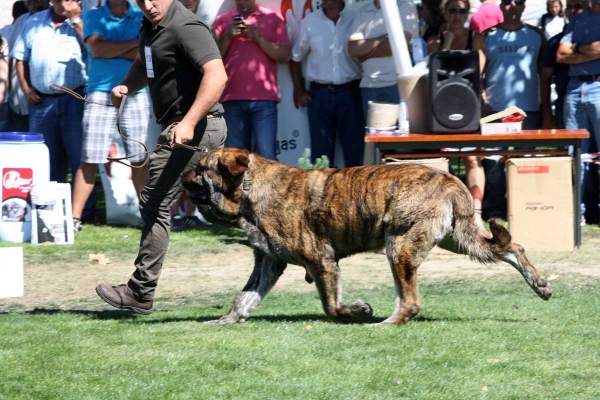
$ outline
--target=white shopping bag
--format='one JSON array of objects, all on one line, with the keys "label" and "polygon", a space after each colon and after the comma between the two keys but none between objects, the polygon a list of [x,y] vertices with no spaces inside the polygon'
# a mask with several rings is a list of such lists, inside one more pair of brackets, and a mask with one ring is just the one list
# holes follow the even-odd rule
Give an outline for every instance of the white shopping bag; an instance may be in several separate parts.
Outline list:
[{"label": "white shopping bag", "polygon": [[[137,194],[131,178],[131,168],[117,162],[109,162],[100,166],[99,170],[106,201],[106,222],[110,225],[140,225],[141,219]],[[113,139],[113,143],[111,144],[110,157],[121,157],[125,155],[122,145],[122,141],[118,134]],[[129,164],[126,160],[125,164]]]}]

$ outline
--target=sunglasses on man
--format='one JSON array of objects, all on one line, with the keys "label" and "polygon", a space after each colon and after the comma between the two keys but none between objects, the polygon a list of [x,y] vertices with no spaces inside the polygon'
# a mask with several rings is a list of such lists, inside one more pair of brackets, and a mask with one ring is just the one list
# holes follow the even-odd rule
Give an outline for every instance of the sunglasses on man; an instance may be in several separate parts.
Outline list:
[{"label": "sunglasses on man", "polygon": [[502,0],[502,4],[507,5],[509,5],[513,2],[518,6],[524,5],[525,4],[525,0]]},{"label": "sunglasses on man", "polygon": [[465,8],[461,9],[457,8],[448,8],[447,10],[449,14],[455,14],[459,13],[460,15],[464,15],[468,14],[469,10]]}]

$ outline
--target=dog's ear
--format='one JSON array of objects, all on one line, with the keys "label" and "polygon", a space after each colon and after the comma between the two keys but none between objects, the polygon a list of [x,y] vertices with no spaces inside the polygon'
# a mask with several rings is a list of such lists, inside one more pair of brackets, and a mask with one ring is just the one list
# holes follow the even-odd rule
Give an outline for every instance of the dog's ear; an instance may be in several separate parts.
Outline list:
[{"label": "dog's ear", "polygon": [[227,171],[234,176],[238,176],[245,172],[248,168],[249,162],[249,152],[246,150],[231,149],[230,151],[224,152],[218,161],[219,167]]}]

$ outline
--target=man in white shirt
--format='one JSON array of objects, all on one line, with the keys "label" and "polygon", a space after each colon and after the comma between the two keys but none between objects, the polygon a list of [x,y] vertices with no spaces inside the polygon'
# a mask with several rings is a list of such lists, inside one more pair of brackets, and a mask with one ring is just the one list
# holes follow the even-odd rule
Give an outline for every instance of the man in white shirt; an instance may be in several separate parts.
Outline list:
[{"label": "man in white shirt", "polygon": [[[348,51],[350,55],[357,58],[362,64],[362,78],[360,83],[362,99],[363,114],[367,116],[367,105],[369,101],[398,103],[400,99],[397,83],[397,76],[382,10],[381,9],[380,0],[374,0],[360,7],[354,20],[348,44]],[[397,2],[407,42],[413,36],[418,37],[418,22],[416,6],[410,1],[400,0]]]},{"label": "man in white shirt", "polygon": [[[354,15],[345,5],[343,0],[324,0],[320,9],[305,17],[301,22],[293,44],[290,68],[294,85],[294,96],[299,105],[308,106],[309,125],[311,140],[311,159],[313,163],[316,158],[326,155],[334,167],[336,136],[339,136],[344,155],[344,167],[362,165],[364,149],[364,118],[361,106],[359,80],[361,73],[360,63],[348,54],[347,45]],[[306,80],[310,81],[310,88],[307,92],[300,62],[307,56]]]}]

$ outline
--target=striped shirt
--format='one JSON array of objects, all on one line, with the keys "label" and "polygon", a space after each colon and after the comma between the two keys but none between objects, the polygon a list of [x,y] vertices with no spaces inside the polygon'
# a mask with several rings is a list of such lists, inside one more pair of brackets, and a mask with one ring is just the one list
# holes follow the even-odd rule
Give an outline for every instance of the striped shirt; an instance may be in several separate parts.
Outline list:
[{"label": "striped shirt", "polygon": [[58,94],[63,92],[54,91],[50,87],[51,83],[73,89],[86,85],[88,78],[86,70],[87,51],[79,40],[74,28],[67,20],[59,27],[55,29],[52,22],[52,8],[36,13],[28,19],[15,43],[15,47],[11,51],[11,56],[18,60],[27,62],[29,67],[30,84],[42,94]]}]

